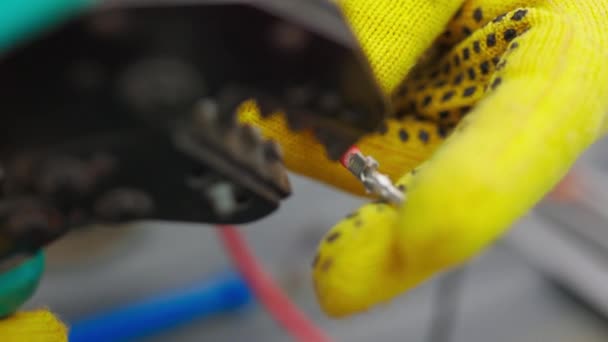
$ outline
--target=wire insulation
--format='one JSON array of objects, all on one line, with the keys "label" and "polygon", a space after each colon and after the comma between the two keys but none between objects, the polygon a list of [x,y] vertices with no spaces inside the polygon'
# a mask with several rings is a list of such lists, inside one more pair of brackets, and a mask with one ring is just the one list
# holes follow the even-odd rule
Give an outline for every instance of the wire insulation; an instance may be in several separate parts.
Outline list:
[{"label": "wire insulation", "polygon": [[220,225],[218,232],[226,250],[252,291],[277,323],[281,325],[295,340],[306,342],[320,342],[331,341],[328,337],[296,307],[278,286],[274,282],[256,259],[247,243],[235,226],[225,225]]},{"label": "wire insulation", "polygon": [[[251,289],[277,323],[281,325],[295,340],[306,342],[321,342],[332,340],[300,311],[274,282],[256,259],[247,243],[236,227],[229,225],[219,225],[218,233],[227,252]],[[352,146],[340,159],[341,164],[348,170],[348,162],[351,154],[360,152],[357,146]]]},{"label": "wire insulation", "polygon": [[71,322],[69,337],[69,342],[91,342],[136,340],[156,335],[194,321],[234,312],[243,309],[253,302],[254,298],[244,278],[235,272],[225,274],[206,279],[202,282],[186,288],[177,289],[132,303]]},{"label": "wire insulation", "polygon": [[348,170],[349,168],[349,161],[350,157],[352,154],[361,153],[360,149],[356,146],[352,146],[341,156],[340,161],[341,165]]}]

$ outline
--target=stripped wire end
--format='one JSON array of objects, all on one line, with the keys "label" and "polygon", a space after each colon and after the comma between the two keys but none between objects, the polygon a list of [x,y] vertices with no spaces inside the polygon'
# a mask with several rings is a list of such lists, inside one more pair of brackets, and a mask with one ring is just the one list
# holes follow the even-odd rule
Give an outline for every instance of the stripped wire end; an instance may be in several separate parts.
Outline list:
[{"label": "stripped wire end", "polygon": [[405,196],[392,182],[389,177],[379,172],[378,171],[379,164],[376,160],[369,156],[365,156],[357,147],[351,147],[341,158],[341,164],[362,182],[367,192],[379,196],[381,199],[394,204],[400,204],[405,200]]}]

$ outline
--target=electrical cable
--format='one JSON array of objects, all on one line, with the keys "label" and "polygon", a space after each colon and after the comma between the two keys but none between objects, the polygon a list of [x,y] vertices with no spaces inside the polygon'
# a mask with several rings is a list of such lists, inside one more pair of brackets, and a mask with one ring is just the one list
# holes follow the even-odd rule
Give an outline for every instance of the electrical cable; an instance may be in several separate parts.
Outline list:
[{"label": "electrical cable", "polygon": [[173,290],[166,293],[158,294],[151,298],[147,298],[135,303],[128,304],[122,307],[98,313],[70,323],[69,342],[119,341],[134,340],[156,335],[176,327],[193,321],[233,312],[243,309],[253,302],[254,297],[243,277],[233,272],[206,279],[202,282],[191,287]]},{"label": "electrical cable", "polygon": [[218,231],[220,238],[223,243],[227,253],[230,255],[236,267],[241,273],[250,288],[276,322],[282,326],[295,340],[306,342],[321,342],[330,341],[330,338],[300,311],[274,282],[268,274],[262,267],[253,254],[249,246],[236,227],[228,225],[220,225]]},{"label": "electrical cable", "polygon": [[[310,342],[317,342],[330,341],[329,337],[301,312],[298,307],[294,304],[274,282],[256,259],[247,243],[236,227],[229,225],[219,225],[218,234],[227,252],[251,289],[277,323],[281,325],[292,337],[299,341]],[[348,170],[350,155],[360,153],[360,151],[356,146],[352,146],[340,159],[340,163]]]},{"label": "electrical cable", "polygon": [[358,154],[356,153],[361,153],[360,149],[356,146],[353,145],[344,153],[340,159],[340,162],[342,166],[348,170],[349,170],[349,164],[351,155]]},{"label": "electrical cable", "polygon": [[[327,336],[295,306],[277,285],[273,281],[256,259],[244,238],[234,226],[226,225],[219,225],[218,233],[227,252],[249,286],[271,315],[288,333],[298,341],[313,342],[331,341]],[[366,172],[368,164],[352,164],[352,156],[357,155],[362,155],[358,147],[352,146],[340,159],[340,163],[348,170],[357,176],[362,172]],[[381,174],[372,174],[372,180],[376,180]],[[379,184],[385,187],[389,185]]]}]

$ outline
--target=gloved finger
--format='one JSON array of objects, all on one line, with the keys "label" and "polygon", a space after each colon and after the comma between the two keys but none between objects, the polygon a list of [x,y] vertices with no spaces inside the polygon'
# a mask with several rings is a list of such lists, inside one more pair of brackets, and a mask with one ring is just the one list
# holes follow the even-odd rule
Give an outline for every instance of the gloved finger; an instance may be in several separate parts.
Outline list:
[{"label": "gloved finger", "polygon": [[[391,94],[440,33],[462,2],[453,0],[430,1],[426,0],[344,0],[338,2],[361,44],[369,60],[373,70],[382,88],[387,94]],[[256,108],[248,103],[240,113],[240,120],[262,128],[262,132],[265,137],[278,141],[286,151],[285,160],[287,167],[296,172],[354,193],[363,194],[363,189],[341,165],[328,159],[324,150],[311,133],[293,133],[279,114],[263,120]],[[409,118],[405,122],[399,117],[388,121],[378,134],[365,138],[357,144],[363,152],[373,155],[380,161],[381,165],[388,165],[387,170],[394,170],[414,167],[427,157],[441,140],[434,124]],[[405,126],[411,127],[411,131],[404,131]],[[388,140],[383,136],[391,136]]]},{"label": "gloved finger", "polygon": [[[399,208],[371,203],[334,227],[320,244],[313,271],[315,286],[321,306],[329,315],[342,316],[360,312],[400,294],[440,271],[466,261],[498,237],[559,181],[580,154],[606,130],[606,111],[608,107],[608,69],[602,67],[608,53],[604,42],[608,41],[608,32],[598,13],[608,13],[608,2],[604,0],[572,1],[543,2],[534,8],[520,8],[498,17],[451,50],[439,63],[451,62],[459,53],[461,66],[467,49],[467,61],[476,73],[476,80],[481,73],[485,86],[475,85],[474,93],[483,93],[481,99],[450,136],[415,175],[408,174],[400,181],[407,184],[407,201]],[[471,92],[463,90],[450,95],[445,102],[457,102]]]},{"label": "gloved finger", "polygon": [[47,310],[42,309],[40,310],[18,312],[11,316],[0,321],[0,334],[3,342],[17,342],[28,341],[51,342],[68,342],[67,329],[63,323],[55,316]]}]

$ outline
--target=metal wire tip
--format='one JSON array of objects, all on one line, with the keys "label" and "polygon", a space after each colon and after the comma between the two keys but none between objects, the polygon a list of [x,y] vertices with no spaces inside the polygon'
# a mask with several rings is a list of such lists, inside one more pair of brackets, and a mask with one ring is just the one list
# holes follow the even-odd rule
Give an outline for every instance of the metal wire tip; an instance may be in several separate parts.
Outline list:
[{"label": "metal wire tip", "polygon": [[346,152],[341,160],[342,164],[346,168],[362,182],[367,192],[378,196],[383,200],[395,204],[401,204],[405,199],[405,195],[392,182],[388,176],[378,172],[379,163],[371,157],[363,155],[358,148],[353,147]]}]

